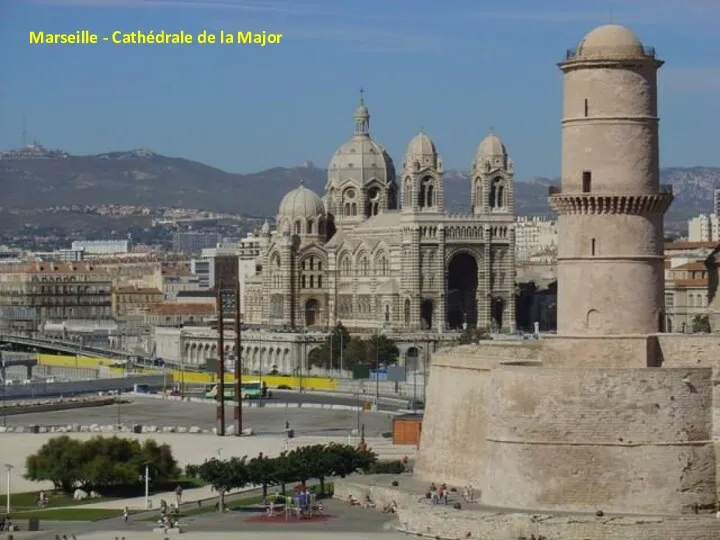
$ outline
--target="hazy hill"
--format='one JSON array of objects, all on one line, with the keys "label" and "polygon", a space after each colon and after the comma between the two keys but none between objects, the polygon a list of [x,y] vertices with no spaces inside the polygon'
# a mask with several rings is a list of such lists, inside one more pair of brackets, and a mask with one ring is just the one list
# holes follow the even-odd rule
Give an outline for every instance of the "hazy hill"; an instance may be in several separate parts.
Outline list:
[{"label": "hazy hill", "polygon": [[[168,157],[145,151],[129,151],[90,156],[69,156],[58,159],[0,159],[0,205],[5,208],[44,208],[52,206],[105,204],[186,207],[255,215],[274,215],[283,195],[303,181],[307,187],[321,194],[325,188],[326,170],[309,166],[271,169],[252,174],[233,174],[187,159]],[[670,210],[668,222],[682,222],[692,215],[712,210],[713,189],[720,186],[720,168],[695,167],[691,168],[670,168],[662,170],[662,182],[673,184],[676,198]],[[518,181],[516,185],[516,205],[518,215],[545,214],[550,212],[547,202],[548,186],[557,182],[541,178],[528,181]],[[448,208],[453,211],[462,211],[468,208],[469,186],[466,176],[460,171],[449,171],[446,175],[446,199]]]}]

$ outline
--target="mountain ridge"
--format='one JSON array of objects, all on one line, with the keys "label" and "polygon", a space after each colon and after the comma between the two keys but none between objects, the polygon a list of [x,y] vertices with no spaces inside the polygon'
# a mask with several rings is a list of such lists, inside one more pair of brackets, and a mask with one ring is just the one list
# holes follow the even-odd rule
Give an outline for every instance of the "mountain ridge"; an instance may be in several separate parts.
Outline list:
[{"label": "mountain ridge", "polygon": [[[7,209],[36,209],[61,205],[97,205],[106,204],[157,207],[182,207],[240,214],[274,215],[283,195],[301,183],[320,194],[324,193],[327,171],[309,164],[293,167],[277,167],[248,174],[230,173],[209,165],[181,157],[169,157],[144,149],[108,152],[94,155],[77,156],[58,151],[46,151],[39,146],[26,150],[0,153],[0,188],[4,196],[0,205]],[[711,212],[713,204],[713,190],[720,186],[720,167],[695,166],[691,167],[669,167],[661,169],[661,183],[672,184],[675,198],[667,217],[667,222],[678,224],[697,214]],[[547,203],[548,186],[559,185],[560,180],[538,177],[530,180],[516,180],[516,214],[521,215],[553,215]],[[454,212],[469,211],[469,186],[467,172],[449,169],[445,174],[445,199],[448,210]]]}]

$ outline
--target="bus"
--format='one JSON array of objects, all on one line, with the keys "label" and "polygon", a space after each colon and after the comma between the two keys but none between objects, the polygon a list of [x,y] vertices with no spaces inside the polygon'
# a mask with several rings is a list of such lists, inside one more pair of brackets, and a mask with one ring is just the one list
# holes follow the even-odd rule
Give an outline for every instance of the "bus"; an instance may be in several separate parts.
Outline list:
[{"label": "bus", "polygon": [[[241,384],[241,395],[242,399],[253,399],[258,398],[262,395],[265,395],[264,388],[267,388],[258,381],[243,381]],[[224,400],[233,400],[235,392],[235,387],[233,383],[226,383],[224,389]],[[206,386],[205,399],[217,399],[218,385],[216,384]]]}]

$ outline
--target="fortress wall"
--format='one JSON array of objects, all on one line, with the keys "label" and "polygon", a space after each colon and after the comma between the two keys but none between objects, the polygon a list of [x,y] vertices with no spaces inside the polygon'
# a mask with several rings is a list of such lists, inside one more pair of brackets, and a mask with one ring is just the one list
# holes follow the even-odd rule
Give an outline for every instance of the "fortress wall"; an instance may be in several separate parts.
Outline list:
[{"label": "fortress wall", "polygon": [[648,335],[608,336],[543,336],[541,340],[542,350],[540,356],[543,366],[550,367],[587,367],[628,368],[632,367],[643,368],[647,367],[648,356],[655,349]]},{"label": "fortress wall", "polygon": [[[716,499],[716,462],[712,436],[712,369],[656,369],[561,369],[502,366],[492,371],[485,393],[487,445],[483,453],[487,467],[482,501],[490,505],[532,509],[645,513],[670,513],[689,512],[693,504],[712,505]],[[681,382],[687,375],[692,384]]]},{"label": "fortress wall", "polygon": [[415,470],[417,476],[429,481],[478,486],[484,485],[486,434],[486,419],[484,403],[484,396],[492,369],[501,362],[522,359],[530,361],[537,356],[539,348],[536,341],[523,348],[519,342],[509,344],[488,341],[477,345],[461,346],[440,351],[433,355],[420,445]]},{"label": "fortress wall", "polygon": [[656,337],[660,350],[663,367],[707,367],[720,366],[720,335],[712,334],[658,334]]}]

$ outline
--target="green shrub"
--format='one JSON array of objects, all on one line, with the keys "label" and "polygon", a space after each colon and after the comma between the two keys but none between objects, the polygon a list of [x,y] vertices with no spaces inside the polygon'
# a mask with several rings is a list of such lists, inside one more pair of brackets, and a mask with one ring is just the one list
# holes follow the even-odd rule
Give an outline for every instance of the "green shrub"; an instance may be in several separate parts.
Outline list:
[{"label": "green shrub", "polygon": [[403,462],[398,460],[399,461],[380,461],[372,464],[364,471],[368,474],[400,474],[406,472],[406,466]]}]

